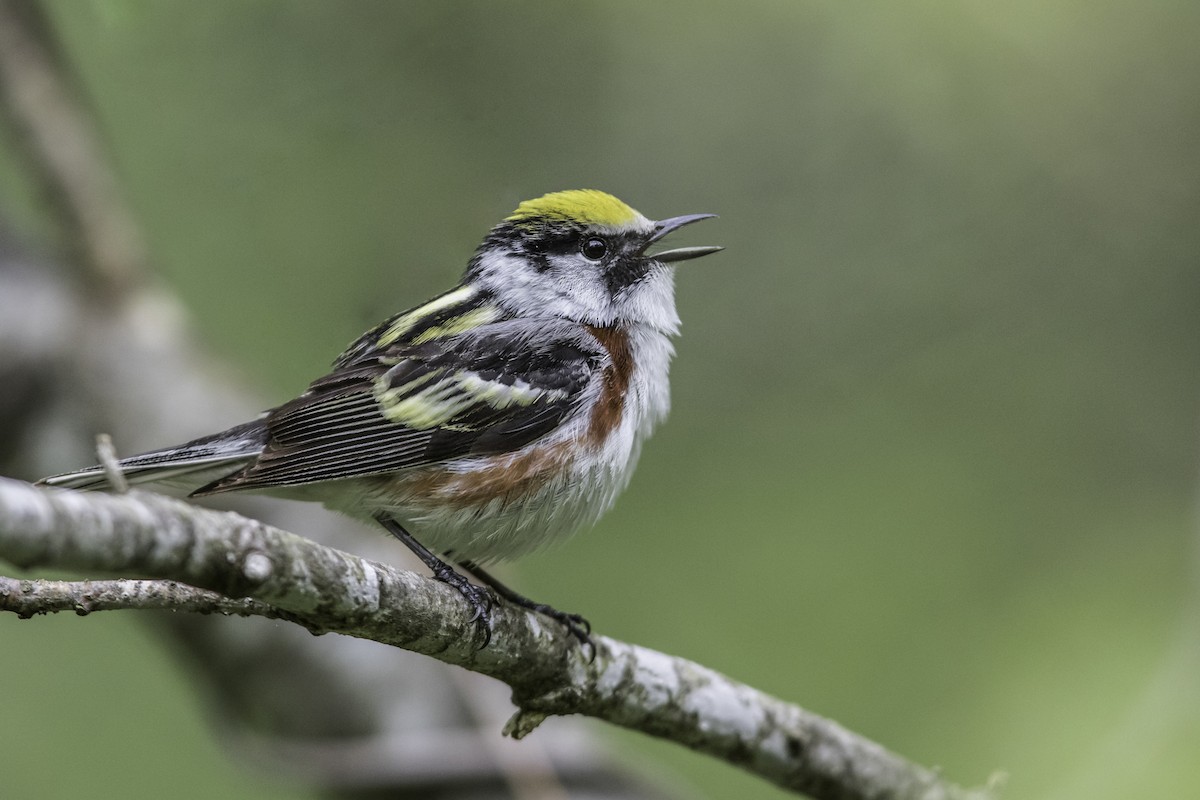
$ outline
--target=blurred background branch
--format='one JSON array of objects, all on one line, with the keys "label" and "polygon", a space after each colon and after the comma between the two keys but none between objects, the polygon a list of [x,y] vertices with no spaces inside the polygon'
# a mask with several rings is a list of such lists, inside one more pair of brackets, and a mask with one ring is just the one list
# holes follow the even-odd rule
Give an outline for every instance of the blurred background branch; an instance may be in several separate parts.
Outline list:
[{"label": "blurred background branch", "polygon": [[124,201],[83,97],[54,37],[53,28],[37,0],[0,0],[0,91],[2,111],[13,133],[14,150],[44,203],[43,209],[57,230],[57,243],[64,249],[64,263],[75,266],[96,296],[92,299],[123,300],[147,274],[146,251],[132,214]]}]

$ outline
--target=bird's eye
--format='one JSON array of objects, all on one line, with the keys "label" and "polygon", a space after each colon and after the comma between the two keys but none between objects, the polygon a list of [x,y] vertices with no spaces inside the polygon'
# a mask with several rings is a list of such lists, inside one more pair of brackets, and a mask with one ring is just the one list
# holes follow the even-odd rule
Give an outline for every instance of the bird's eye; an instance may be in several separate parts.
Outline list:
[{"label": "bird's eye", "polygon": [[598,261],[604,257],[608,251],[608,244],[604,239],[596,237],[592,237],[585,240],[581,246],[581,252],[584,257],[590,260]]}]

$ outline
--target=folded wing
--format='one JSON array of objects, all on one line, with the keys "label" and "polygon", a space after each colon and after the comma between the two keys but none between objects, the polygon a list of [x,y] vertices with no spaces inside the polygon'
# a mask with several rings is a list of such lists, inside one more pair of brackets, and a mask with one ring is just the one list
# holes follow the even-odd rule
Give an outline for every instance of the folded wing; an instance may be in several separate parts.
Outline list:
[{"label": "folded wing", "polygon": [[243,469],[202,488],[196,494],[261,487],[296,485],[387,473],[462,457],[515,451],[551,432],[578,410],[589,386],[604,367],[606,356],[603,347],[581,326],[557,319],[519,319],[486,324],[461,334],[414,344],[393,344],[342,362],[340,368],[313,383],[305,394],[267,414],[267,441],[259,458]]}]

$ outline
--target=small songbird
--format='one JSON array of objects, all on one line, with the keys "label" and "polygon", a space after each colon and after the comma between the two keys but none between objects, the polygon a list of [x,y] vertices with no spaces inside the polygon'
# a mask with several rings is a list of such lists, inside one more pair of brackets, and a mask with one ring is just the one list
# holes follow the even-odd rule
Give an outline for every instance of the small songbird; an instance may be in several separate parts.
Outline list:
[{"label": "small songbird", "polygon": [[[159,482],[185,486],[194,498],[243,489],[321,503],[334,510],[379,522],[468,600],[488,639],[494,597],[441,560],[452,560],[508,600],[555,618],[584,643],[591,629],[584,618],[535,603],[498,583],[480,565],[525,554],[596,522],[628,483],[643,441],[668,412],[671,339],[680,327],[674,299],[674,263],[721,251],[712,245],[648,252],[675,229],[715,215],[697,214],[652,221],[611,195],[595,190],[570,190],[526,201],[489,233],[474,254],[458,287],[389,319],[356,340],[303,394],[245,424],[180,445],[126,458],[118,463],[129,483]],[[90,489],[107,485],[105,470],[95,467],[44,479],[51,486]]]}]

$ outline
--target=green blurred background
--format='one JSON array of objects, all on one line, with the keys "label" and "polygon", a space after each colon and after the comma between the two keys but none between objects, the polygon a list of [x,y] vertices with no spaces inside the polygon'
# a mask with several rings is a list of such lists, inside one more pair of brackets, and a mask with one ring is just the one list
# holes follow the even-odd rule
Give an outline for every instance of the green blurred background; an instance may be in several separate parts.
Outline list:
[{"label": "green blurred background", "polygon": [[[185,299],[204,338],[271,399],[290,398],[363,328],[452,284],[483,233],[522,199],[560,188],[602,187],[653,217],[716,211],[686,242],[724,244],[728,252],[682,269],[673,417],[647,446],[637,478],[612,514],[569,546],[520,562],[518,585],[531,595],[586,614],[603,633],[691,658],[814,710],[969,784],[1006,770],[1011,798],[1186,797],[1200,784],[1200,550],[1196,517],[1200,344],[1200,47],[1200,4],[1187,1],[685,3],[73,2],[49,4],[66,51],[78,67],[164,277]],[[227,761],[186,678],[131,617],[0,619],[4,693],[0,751],[5,797],[99,795],[260,798],[292,795]],[[606,731],[620,747],[679,771],[711,798],[775,798],[783,794],[731,768],[632,734]],[[35,237],[41,226],[12,162],[0,159],[4,209]]]}]

